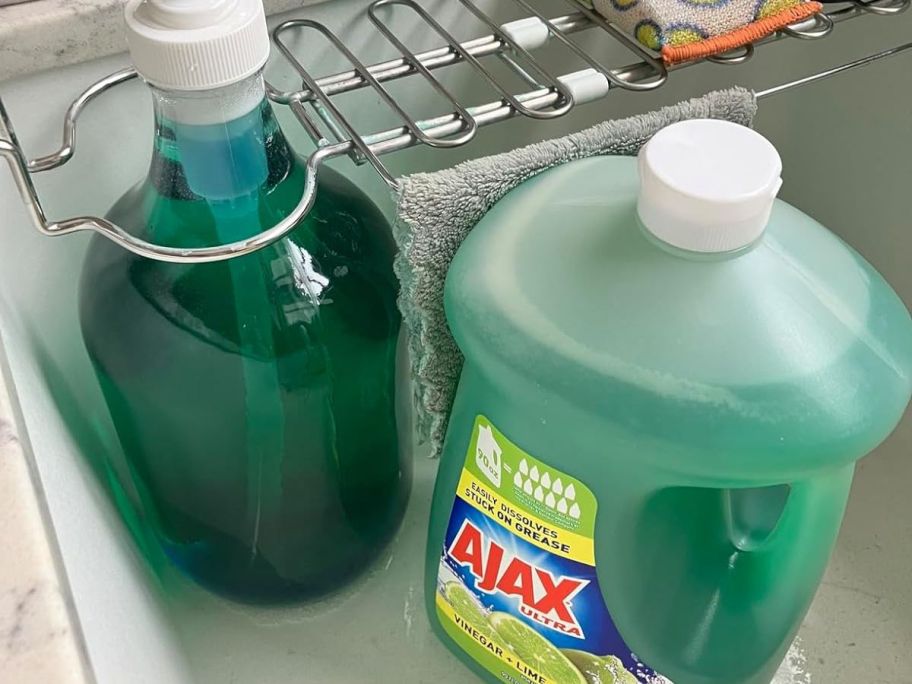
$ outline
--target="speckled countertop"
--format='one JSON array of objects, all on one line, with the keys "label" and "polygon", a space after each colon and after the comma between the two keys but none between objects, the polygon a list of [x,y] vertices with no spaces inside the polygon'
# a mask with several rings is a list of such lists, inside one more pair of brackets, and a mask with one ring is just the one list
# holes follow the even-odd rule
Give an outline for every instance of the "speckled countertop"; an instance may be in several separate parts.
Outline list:
[{"label": "speckled countertop", "polygon": [[[72,64],[125,51],[122,29],[122,6],[126,0],[34,0],[20,4],[0,7],[0,81],[17,76],[59,66]],[[324,0],[263,0],[268,13],[276,13],[319,2]]]},{"label": "speckled countertop", "polygon": [[0,680],[8,684],[87,684],[92,680],[84,657],[85,651],[78,625],[70,608],[69,594],[60,568],[55,539],[48,526],[40,488],[36,484],[26,452],[27,447],[19,439],[4,369],[3,350],[0,346],[0,550]]}]

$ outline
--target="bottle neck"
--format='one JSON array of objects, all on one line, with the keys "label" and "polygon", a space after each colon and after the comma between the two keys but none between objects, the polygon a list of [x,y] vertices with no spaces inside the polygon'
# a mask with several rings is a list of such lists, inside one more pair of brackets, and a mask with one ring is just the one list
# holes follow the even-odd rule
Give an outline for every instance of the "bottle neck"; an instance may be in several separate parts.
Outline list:
[{"label": "bottle neck", "polygon": [[152,88],[156,129],[153,159],[150,178],[160,194],[173,199],[202,200],[212,203],[236,201],[269,190],[289,174],[293,156],[266,100],[262,74],[258,73],[237,83],[213,90],[199,91],[166,91]]},{"label": "bottle neck", "polygon": [[685,249],[667,242],[658,236],[644,224],[641,218],[637,214],[636,223],[642,235],[652,244],[670,255],[687,260],[709,262],[731,260],[753,251],[762,240],[763,234],[748,244],[724,251],[707,252]]}]

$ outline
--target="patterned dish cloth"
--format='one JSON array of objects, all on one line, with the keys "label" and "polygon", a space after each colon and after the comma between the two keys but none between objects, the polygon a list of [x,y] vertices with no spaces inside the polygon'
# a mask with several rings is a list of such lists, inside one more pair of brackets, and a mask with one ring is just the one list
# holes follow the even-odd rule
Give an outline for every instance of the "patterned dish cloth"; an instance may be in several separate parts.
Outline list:
[{"label": "patterned dish cloth", "polygon": [[681,63],[723,53],[756,41],[789,25],[808,18],[821,11],[821,2],[800,0],[579,0],[579,2],[596,11],[612,23],[635,36],[637,40],[649,48],[659,51],[667,64]]}]

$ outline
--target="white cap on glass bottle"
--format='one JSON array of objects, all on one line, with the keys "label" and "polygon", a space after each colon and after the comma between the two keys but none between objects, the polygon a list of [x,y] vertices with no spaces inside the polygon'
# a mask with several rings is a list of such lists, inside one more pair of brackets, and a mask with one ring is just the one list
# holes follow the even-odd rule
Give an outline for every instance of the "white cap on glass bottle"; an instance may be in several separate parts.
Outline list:
[{"label": "white cap on glass bottle", "polygon": [[150,84],[165,90],[192,91],[218,88],[241,81],[255,73],[265,65],[271,49],[262,0],[128,0],[125,7],[127,41],[135,69]]},{"label": "white cap on glass bottle", "polygon": [[662,129],[643,147],[639,155],[640,190],[637,207],[639,217],[645,228],[663,242],[685,250],[708,253],[731,251],[747,246],[759,239],[767,225],[775,198],[781,186],[782,162],[774,146],[760,134],[744,126],[722,120],[700,119],[679,122]]}]

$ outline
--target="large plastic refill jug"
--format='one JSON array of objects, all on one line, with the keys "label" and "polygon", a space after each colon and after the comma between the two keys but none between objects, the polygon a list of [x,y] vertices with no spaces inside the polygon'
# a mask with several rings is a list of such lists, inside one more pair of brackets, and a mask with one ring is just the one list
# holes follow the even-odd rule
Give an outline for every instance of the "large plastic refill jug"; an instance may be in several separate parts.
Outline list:
[{"label": "large plastic refill jug", "polygon": [[[363,570],[396,532],[410,488],[410,459],[398,442],[394,400],[396,351],[399,327],[391,234],[381,213],[356,186],[330,170],[321,169],[314,208],[287,237],[252,254],[214,263],[166,263],[137,256],[100,237],[91,242],[84,267],[79,303],[83,335],[126,457],[116,480],[124,493],[117,499],[127,517],[138,515],[154,542],[186,573],[213,591],[246,600],[275,601],[330,592]],[[108,217],[134,234],[174,248],[207,247],[251,238],[289,215],[301,199],[308,170],[288,145],[266,100],[262,70],[270,49],[262,0],[130,0],[126,6],[129,43],[137,70],[151,84],[157,124],[149,176],[117,202]]]},{"label": "large plastic refill jug", "polygon": [[591,684],[673,681],[677,684],[769,684],[814,596],[839,530],[856,462],[881,442],[899,422],[912,391],[912,321],[903,302],[863,258],[812,219],[776,198],[782,165],[773,145],[746,127],[704,119],[669,126],[645,146],[638,159],[605,157],[577,161],[543,173],[502,198],[462,245],[447,276],[445,311],[466,360],[449,425],[433,502],[426,566],[427,607],[436,632],[484,681]]}]

